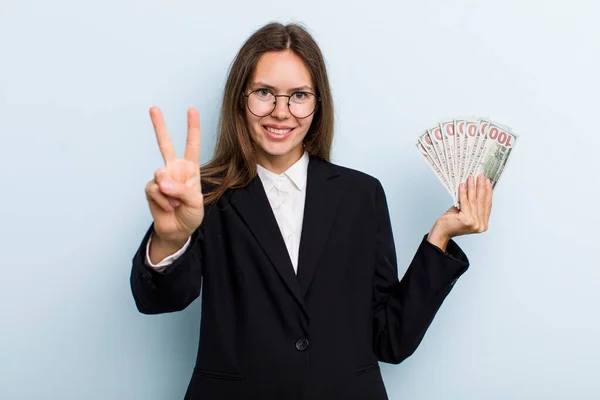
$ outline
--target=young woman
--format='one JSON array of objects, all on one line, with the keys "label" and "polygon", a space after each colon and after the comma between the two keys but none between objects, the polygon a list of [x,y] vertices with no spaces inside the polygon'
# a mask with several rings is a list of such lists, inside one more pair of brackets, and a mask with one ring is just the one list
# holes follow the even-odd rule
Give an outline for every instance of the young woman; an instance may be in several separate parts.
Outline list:
[{"label": "young woman", "polygon": [[199,171],[200,138],[199,115],[193,108],[188,111],[188,136],[184,159],[177,158],[159,108],[149,110],[165,165],[157,170],[145,190],[154,220],[133,259],[131,287],[138,310],[148,315],[183,310],[202,293],[201,331],[196,363],[185,399],[245,399],[276,400],[387,399],[377,361],[399,363],[414,352],[455,281],[469,267],[467,257],[451,239],[459,235],[486,231],[491,208],[492,191],[490,182],[481,177],[460,188],[461,211],[452,208],[439,218],[423,239],[403,279],[399,282],[393,236],[384,189],[376,178],[329,162],[333,131],[333,104],[323,56],[313,38],[299,25],[268,24],[253,34],[241,48],[231,67],[226,84],[214,158]]}]

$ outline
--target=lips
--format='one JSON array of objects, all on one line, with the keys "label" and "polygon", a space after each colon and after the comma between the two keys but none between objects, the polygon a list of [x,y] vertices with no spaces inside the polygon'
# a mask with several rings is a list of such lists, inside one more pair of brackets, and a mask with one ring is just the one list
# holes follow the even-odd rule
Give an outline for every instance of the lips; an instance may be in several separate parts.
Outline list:
[{"label": "lips", "polygon": [[270,132],[275,134],[279,134],[280,135],[285,134],[292,130],[292,128],[276,128],[269,126],[264,127]]},{"label": "lips", "polygon": [[290,135],[294,130],[295,128],[284,126],[279,126],[270,125],[262,127],[267,136],[274,140],[282,140],[290,136]]}]

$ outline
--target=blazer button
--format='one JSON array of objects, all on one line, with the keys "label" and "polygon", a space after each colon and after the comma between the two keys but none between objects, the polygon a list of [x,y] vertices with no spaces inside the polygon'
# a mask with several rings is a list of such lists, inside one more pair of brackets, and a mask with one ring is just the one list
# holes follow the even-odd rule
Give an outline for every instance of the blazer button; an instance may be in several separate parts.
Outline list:
[{"label": "blazer button", "polygon": [[309,343],[307,339],[303,338],[302,338],[298,340],[295,345],[298,351],[304,351],[309,347]]}]

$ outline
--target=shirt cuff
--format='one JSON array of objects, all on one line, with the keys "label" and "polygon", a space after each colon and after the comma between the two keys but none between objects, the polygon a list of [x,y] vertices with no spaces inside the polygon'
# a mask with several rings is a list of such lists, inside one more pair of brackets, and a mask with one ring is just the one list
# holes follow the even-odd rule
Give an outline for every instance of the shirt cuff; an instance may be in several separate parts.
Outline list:
[{"label": "shirt cuff", "polygon": [[434,248],[435,251],[455,260],[468,265],[469,261],[466,255],[463,251],[454,240],[451,239],[448,243],[445,252],[440,248],[427,240],[428,234],[425,234],[423,238],[424,245]]},{"label": "shirt cuff", "polygon": [[191,240],[191,235],[188,239],[181,249],[180,249],[175,253],[171,255],[166,257],[157,264],[153,264],[150,259],[149,251],[152,238],[153,234],[150,235],[146,248],[146,256],[145,261],[146,265],[155,269],[158,271],[163,271],[166,267],[170,265],[178,258],[183,254],[189,245]]}]

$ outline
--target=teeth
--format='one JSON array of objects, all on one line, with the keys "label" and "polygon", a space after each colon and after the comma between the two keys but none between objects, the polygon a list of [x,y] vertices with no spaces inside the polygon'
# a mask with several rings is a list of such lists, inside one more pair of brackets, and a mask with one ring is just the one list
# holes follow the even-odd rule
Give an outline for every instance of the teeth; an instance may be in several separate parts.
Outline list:
[{"label": "teeth", "polygon": [[266,129],[270,132],[275,134],[282,135],[287,133],[291,131],[291,129],[275,129],[270,127],[266,127]]}]

